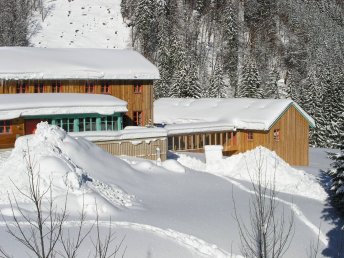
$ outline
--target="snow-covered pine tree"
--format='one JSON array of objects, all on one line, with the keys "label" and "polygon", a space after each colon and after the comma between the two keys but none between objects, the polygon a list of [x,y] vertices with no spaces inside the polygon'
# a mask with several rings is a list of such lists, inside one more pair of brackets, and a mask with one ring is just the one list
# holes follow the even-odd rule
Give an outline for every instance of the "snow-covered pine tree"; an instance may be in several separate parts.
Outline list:
[{"label": "snow-covered pine tree", "polygon": [[188,71],[185,85],[182,88],[182,96],[180,97],[187,98],[201,98],[203,95],[200,85],[198,77],[198,69],[195,61],[193,57],[189,55],[189,58]]},{"label": "snow-covered pine tree", "polygon": [[286,84],[286,98],[292,99],[293,100],[298,103],[300,103],[300,96],[298,90],[299,86],[298,82],[300,81],[298,76],[297,71],[292,71],[288,73]]},{"label": "snow-covered pine tree", "polygon": [[239,90],[239,97],[256,98],[262,98],[261,80],[260,79],[259,73],[254,60],[253,61],[251,57],[247,57],[249,58],[246,58],[245,63],[243,69],[243,73],[242,78],[241,87]]},{"label": "snow-covered pine tree", "polygon": [[0,46],[29,46],[29,33],[30,27],[33,22],[31,18],[32,15],[31,2],[26,0],[0,0]]},{"label": "snow-covered pine tree", "polygon": [[[333,204],[338,208],[341,213],[344,213],[344,134],[342,133],[341,132],[340,139],[340,149],[338,153],[330,153],[330,157],[333,161],[332,165],[331,163],[331,168],[328,172],[332,179],[331,182],[331,187]],[[342,132],[344,132],[344,129],[342,124],[341,131]]]},{"label": "snow-covered pine tree", "polygon": [[275,66],[273,66],[269,73],[268,81],[266,87],[264,97],[265,95],[265,98],[279,99],[278,82],[280,78],[279,74]]},{"label": "snow-covered pine tree", "polygon": [[157,19],[156,6],[157,8],[156,0],[139,0],[136,5],[134,17],[134,26],[135,30],[134,43],[138,44],[137,47],[144,56],[153,61],[153,57],[156,50],[157,42],[157,35],[156,31],[157,27]]},{"label": "snow-covered pine tree", "polygon": [[216,63],[216,64],[210,79],[210,82],[208,90],[208,97],[215,98],[222,98],[227,97],[227,92],[226,90],[227,88],[224,81],[223,75],[223,71],[221,65],[221,64],[218,59]]},{"label": "snow-covered pine tree", "polygon": [[235,15],[234,8],[231,0],[225,0],[224,7],[221,22],[222,36],[222,40],[223,44],[221,52],[222,60],[226,60],[223,63],[223,74],[229,74],[229,79],[233,87],[237,84],[237,77],[238,55],[237,53],[238,49],[238,34],[237,15]]},{"label": "snow-covered pine tree", "polygon": [[158,41],[157,60],[157,64],[159,71],[160,75],[160,79],[154,83],[154,89],[155,99],[163,97],[167,97],[169,94],[169,89],[171,81],[172,70],[171,59],[170,42],[171,30],[170,23],[168,18],[169,8],[164,1],[159,1],[157,6],[159,19]]}]

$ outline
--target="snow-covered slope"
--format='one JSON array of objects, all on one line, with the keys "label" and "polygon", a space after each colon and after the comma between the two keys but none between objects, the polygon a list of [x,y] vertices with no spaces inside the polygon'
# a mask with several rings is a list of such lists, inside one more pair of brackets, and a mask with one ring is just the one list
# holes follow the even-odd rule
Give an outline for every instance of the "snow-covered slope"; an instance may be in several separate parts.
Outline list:
[{"label": "snow-covered slope", "polygon": [[120,11],[120,6],[121,0],[44,0],[46,8],[50,11],[43,22],[41,16],[37,14],[37,18],[39,26],[38,31],[31,39],[31,45],[38,47],[71,47],[116,48],[125,48],[129,46],[129,40],[130,30],[123,21]]}]

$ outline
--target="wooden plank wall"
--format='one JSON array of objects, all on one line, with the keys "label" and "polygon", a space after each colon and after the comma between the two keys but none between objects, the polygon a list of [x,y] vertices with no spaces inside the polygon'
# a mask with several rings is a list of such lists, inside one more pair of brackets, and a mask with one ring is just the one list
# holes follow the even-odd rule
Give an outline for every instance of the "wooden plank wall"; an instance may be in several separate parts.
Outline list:
[{"label": "wooden plank wall", "polygon": [[138,144],[127,141],[116,141],[98,142],[94,142],[95,144],[111,154],[116,156],[121,155],[132,156],[146,159],[155,160],[157,159],[157,152],[156,150],[159,146],[161,155],[160,156],[162,161],[166,160],[167,156],[167,139],[165,138],[163,139],[156,139],[149,141],[149,139],[135,139],[135,142],[139,142]]},{"label": "wooden plank wall", "polygon": [[17,138],[17,137],[25,135],[24,134],[24,120],[21,118],[16,119],[12,120],[12,134],[0,134],[0,149],[9,148],[10,148],[14,147],[14,144]]},{"label": "wooden plank wall", "polygon": [[[248,140],[248,131],[242,130],[238,131],[237,135],[238,139],[238,152],[244,152],[255,148],[261,145],[274,151],[287,162],[292,165],[305,166],[309,165],[309,125],[307,121],[294,107],[290,107],[268,132],[262,131],[253,131],[253,140]],[[280,129],[280,140],[275,142],[274,138],[274,129]]]},{"label": "wooden plank wall", "polygon": [[[145,125],[153,121],[153,81],[149,80],[144,81],[140,80],[135,81],[115,80],[105,80],[109,82],[110,94],[111,95],[128,102],[128,111],[126,114],[129,119],[127,119],[128,125],[132,125],[133,115],[134,111],[143,111],[143,121]],[[62,93],[85,93],[85,84],[87,80],[61,80],[62,89]],[[17,81],[13,80],[8,81],[2,81],[0,84],[0,94],[16,94],[16,89]],[[44,93],[52,93],[52,80],[43,80],[44,88]],[[88,80],[94,82],[95,94],[101,94],[101,84],[102,80]],[[27,89],[27,93],[34,93],[34,83],[38,81],[30,80],[26,81]],[[134,93],[134,84],[139,82],[142,86],[142,93]]]}]

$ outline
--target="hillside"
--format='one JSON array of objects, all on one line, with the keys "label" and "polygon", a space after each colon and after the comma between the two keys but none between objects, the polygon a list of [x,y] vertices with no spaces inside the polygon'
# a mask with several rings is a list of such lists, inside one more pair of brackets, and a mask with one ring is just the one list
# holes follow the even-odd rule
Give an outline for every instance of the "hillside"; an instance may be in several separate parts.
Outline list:
[{"label": "hillside", "polygon": [[123,21],[120,9],[121,0],[53,0],[49,1],[45,1],[45,17],[43,21],[41,13],[37,12],[35,18],[38,23],[37,31],[30,40],[31,45],[38,47],[77,47],[110,48],[126,48],[129,44],[129,29]]}]

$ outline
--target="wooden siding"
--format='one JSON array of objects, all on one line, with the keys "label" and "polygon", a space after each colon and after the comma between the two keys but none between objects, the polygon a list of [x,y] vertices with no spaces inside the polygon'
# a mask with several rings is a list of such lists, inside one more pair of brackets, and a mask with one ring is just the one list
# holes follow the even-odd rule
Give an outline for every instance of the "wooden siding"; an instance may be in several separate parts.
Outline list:
[{"label": "wooden siding", "polygon": [[0,149],[8,148],[12,148],[13,147],[16,140],[19,136],[23,136],[24,134],[24,120],[21,118],[12,120],[12,133],[10,134],[0,134]]},{"label": "wooden siding", "polygon": [[[94,94],[101,94],[101,82],[108,82],[109,86],[109,95],[111,95],[128,102],[128,111],[126,114],[127,118],[126,121],[126,125],[133,125],[133,111],[143,111],[143,126],[153,122],[153,81],[149,80],[144,81],[140,80],[135,81],[113,80],[61,80],[61,93],[85,93],[85,86],[86,82],[94,82]],[[0,86],[0,94],[16,94],[17,81],[13,80],[1,81]],[[44,88],[43,93],[52,93],[52,83],[56,80],[44,80],[38,82],[43,82]],[[26,80],[26,93],[34,93],[34,85],[37,80]],[[134,93],[134,85],[138,83],[142,85],[142,93]]]},{"label": "wooden siding", "polygon": [[[274,151],[282,158],[291,165],[306,166],[309,164],[309,125],[307,121],[294,107],[290,107],[283,115],[273,126],[269,131],[253,131],[253,140],[248,140],[248,131],[242,130],[238,131],[237,135],[238,139],[238,148],[237,152],[244,152],[255,148],[258,146],[263,146]],[[277,142],[274,138],[274,129],[279,129],[280,138]]]},{"label": "wooden siding", "polygon": [[167,142],[166,137],[162,139],[154,139],[150,141],[150,139],[135,139],[134,142],[140,142],[139,144],[133,143],[129,141],[117,141],[97,142],[93,142],[97,145],[103,149],[111,154],[116,156],[121,155],[132,156],[145,159],[156,160],[157,158],[157,148],[160,148],[160,157],[162,161],[166,160],[167,156]]},{"label": "wooden siding", "polygon": [[[204,145],[209,144],[222,144],[224,148],[224,155],[230,155],[245,152],[259,146],[263,146],[274,151],[282,158],[291,165],[306,166],[309,164],[309,123],[294,107],[290,107],[272,127],[269,131],[238,130],[237,132],[232,134],[230,140],[223,141],[224,132],[219,132],[202,134],[180,135],[169,136],[169,140],[168,144],[170,150],[179,151],[202,152],[204,151]],[[189,148],[189,138],[196,139],[196,147]],[[279,129],[279,139],[278,141],[274,139],[274,130]],[[253,135],[253,139],[249,141],[248,136],[249,132]],[[210,136],[210,140],[208,143],[205,139],[206,134]],[[219,136],[220,141],[214,141],[211,139],[216,139]],[[201,137],[202,139],[202,145],[199,144]],[[178,141],[177,148],[175,142]],[[183,143],[181,145],[181,138]]]}]

